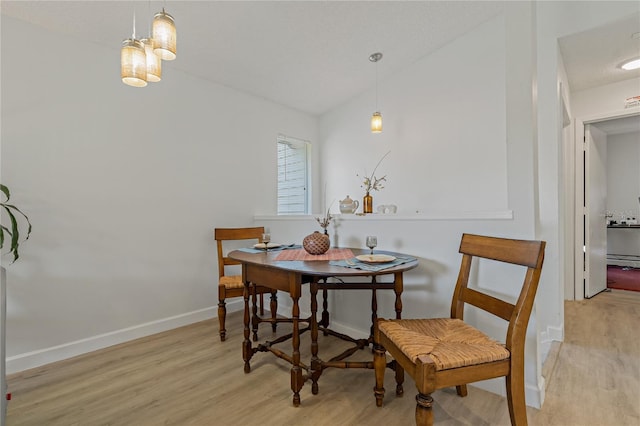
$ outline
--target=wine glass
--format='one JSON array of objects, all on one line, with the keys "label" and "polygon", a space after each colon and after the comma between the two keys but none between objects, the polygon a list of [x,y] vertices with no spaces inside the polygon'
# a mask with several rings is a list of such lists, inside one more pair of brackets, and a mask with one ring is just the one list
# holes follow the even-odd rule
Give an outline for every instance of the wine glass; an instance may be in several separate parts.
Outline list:
[{"label": "wine glass", "polygon": [[262,236],[262,241],[264,245],[265,251],[269,250],[268,249],[268,245],[271,239],[270,233],[263,233]]},{"label": "wine glass", "polygon": [[366,239],[366,246],[370,248],[371,252],[371,255],[373,255],[373,250],[377,245],[377,237],[375,236],[367,236]]}]

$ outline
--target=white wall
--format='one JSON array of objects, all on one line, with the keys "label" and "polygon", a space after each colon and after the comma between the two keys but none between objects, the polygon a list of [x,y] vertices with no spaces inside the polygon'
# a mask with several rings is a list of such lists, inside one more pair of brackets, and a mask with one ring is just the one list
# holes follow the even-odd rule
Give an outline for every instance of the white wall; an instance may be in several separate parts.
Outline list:
[{"label": "white wall", "polygon": [[[387,188],[374,194],[374,205],[393,203],[399,205],[399,217],[394,219],[356,218],[338,222],[333,236],[340,245],[362,247],[365,234],[378,234],[380,248],[410,253],[420,258],[420,267],[406,275],[403,316],[447,316],[460,260],[458,250],[461,234],[467,232],[522,238],[535,238],[536,176],[533,88],[535,61],[535,38],[533,12],[529,3],[508,4],[506,14],[491,20],[399,73],[379,82],[379,104],[384,120],[383,134],[371,135],[368,124],[376,92],[365,93],[322,117],[321,180],[327,183],[327,202],[343,199],[345,195],[360,199],[363,194],[357,174],[369,173],[385,152],[392,151],[379,168],[379,174],[388,176]],[[369,306],[369,297],[352,291],[337,296],[334,319],[364,331],[368,330],[368,319],[355,313]],[[534,312],[527,340],[527,404],[537,406],[541,403],[537,353],[536,316]],[[291,225],[285,226],[274,220],[271,230],[294,240],[316,228],[311,220],[304,228],[296,223],[297,234],[292,234]],[[497,338],[504,338],[502,321],[469,314],[468,319],[477,324],[482,324]],[[477,284],[504,297],[514,298],[517,290],[505,281]],[[382,315],[391,315],[392,295],[380,295]],[[480,385],[497,392],[503,392],[503,379]]]},{"label": "white wall", "polygon": [[627,111],[632,111],[632,109],[625,110],[624,105],[625,99],[633,96],[637,96],[640,91],[640,79],[634,78],[615,83],[579,91],[571,92],[571,102],[574,118],[585,120],[597,117],[603,117]]},{"label": "white wall", "polygon": [[640,132],[632,132],[630,133],[608,135],[607,140],[607,210],[614,213],[614,219],[618,220],[622,217],[634,216],[636,219],[640,218],[640,204],[637,199],[640,195]]},{"label": "white wall", "polygon": [[[607,210],[613,214],[613,219],[619,221],[631,217],[640,220],[640,132],[621,134],[607,136]],[[640,234],[637,230],[619,229],[607,229],[607,253],[612,254],[618,254],[640,256]]]},{"label": "white wall", "polygon": [[311,141],[318,148],[317,118],[186,75],[165,62],[163,80],[140,90],[120,83],[118,45],[111,49],[60,36],[2,15],[2,182],[12,189],[12,200],[28,214],[34,227],[30,240],[22,244],[20,261],[8,267],[8,306],[7,339],[8,372],[16,371],[156,331],[214,316],[217,303],[217,270],[212,229],[217,226],[243,226],[252,223],[255,214],[276,211],[276,168],[263,158],[276,160],[276,137],[279,132]]},{"label": "white wall", "polygon": [[501,16],[485,24],[399,73],[379,82],[379,107],[383,116],[384,131],[380,134],[371,134],[369,120],[375,105],[375,94],[369,91],[323,117],[322,179],[327,182],[327,203],[345,198],[347,194],[363,203],[362,176],[369,175],[382,156],[390,151],[376,172],[377,177],[388,175],[384,190],[372,193],[376,205],[393,203],[397,205],[399,215],[432,212],[481,211],[507,208],[507,153],[505,101],[505,61],[504,24]]}]

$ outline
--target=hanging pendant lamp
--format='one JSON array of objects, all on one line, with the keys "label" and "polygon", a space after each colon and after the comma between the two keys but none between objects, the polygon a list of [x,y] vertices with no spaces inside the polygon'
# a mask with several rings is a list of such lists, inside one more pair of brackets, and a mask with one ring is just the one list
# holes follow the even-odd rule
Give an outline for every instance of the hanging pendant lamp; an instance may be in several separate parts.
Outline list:
[{"label": "hanging pendant lamp", "polygon": [[382,131],[382,117],[380,113],[381,112],[374,112],[371,119],[371,129],[372,133],[381,133]]},{"label": "hanging pendant lamp", "polygon": [[155,43],[154,51],[162,60],[174,60],[176,57],[176,29],[173,17],[165,12],[163,7],[162,12],[155,14],[152,26],[152,37]]},{"label": "hanging pendant lamp", "polygon": [[136,87],[144,87],[147,85],[146,56],[143,44],[138,40],[131,38],[123,41],[123,45],[121,51],[121,77],[123,82],[128,85]]},{"label": "hanging pendant lamp", "polygon": [[378,109],[378,69],[377,62],[381,60],[383,55],[379,52],[370,55],[369,58],[370,61],[376,63],[376,112],[373,113],[371,120],[371,129],[372,133],[382,133],[382,116]]},{"label": "hanging pendant lamp", "polygon": [[143,44],[135,38],[135,13],[134,11],[133,22],[133,30],[131,38],[124,40],[121,50],[121,77],[123,82],[128,85],[135,87],[145,87],[147,83],[146,56]]},{"label": "hanging pendant lamp", "polygon": [[155,44],[153,38],[147,38],[140,40],[144,47],[146,60],[146,78],[148,82],[160,82],[162,74],[161,62],[161,58],[155,54],[154,49]]}]

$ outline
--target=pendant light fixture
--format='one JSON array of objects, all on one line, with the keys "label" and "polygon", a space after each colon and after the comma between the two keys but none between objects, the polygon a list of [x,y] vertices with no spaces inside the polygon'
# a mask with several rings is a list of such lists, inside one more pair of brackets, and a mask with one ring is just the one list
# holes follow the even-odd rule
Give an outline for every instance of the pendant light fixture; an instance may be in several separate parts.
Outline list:
[{"label": "pendant light fixture", "polygon": [[144,47],[146,59],[146,76],[148,82],[160,82],[162,73],[161,62],[161,58],[154,52],[154,48],[155,44],[153,38],[147,38],[140,40]]},{"label": "pendant light fixture", "polygon": [[154,51],[162,60],[174,60],[176,57],[176,29],[174,20],[172,16],[166,13],[164,7],[161,12],[155,14],[152,26],[152,37],[155,43]]},{"label": "pendant light fixture", "polygon": [[379,51],[370,55],[369,58],[370,61],[376,63],[376,112],[373,113],[371,120],[371,129],[372,133],[382,133],[382,116],[378,109],[378,69],[377,62],[381,60],[383,55]]},{"label": "pendant light fixture", "polygon": [[121,77],[123,82],[128,85],[135,87],[145,87],[147,84],[147,69],[145,49],[141,41],[137,40],[135,36],[135,12],[134,10],[133,21],[133,28],[132,37],[124,40],[121,50]]},{"label": "pendant light fixture", "polygon": [[157,13],[149,21],[149,37],[140,40],[136,39],[135,30],[136,21],[135,10],[133,16],[133,32],[131,38],[124,40],[121,51],[121,78],[125,84],[136,87],[145,87],[148,82],[159,82],[162,77],[162,60],[174,60],[176,56],[176,31],[173,17],[165,12],[164,7],[161,12]]}]

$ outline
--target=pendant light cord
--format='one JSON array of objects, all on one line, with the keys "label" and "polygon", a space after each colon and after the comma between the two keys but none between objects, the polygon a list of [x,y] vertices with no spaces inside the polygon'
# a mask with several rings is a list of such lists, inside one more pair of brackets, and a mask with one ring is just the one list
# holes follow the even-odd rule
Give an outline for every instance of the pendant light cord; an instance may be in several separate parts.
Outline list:
[{"label": "pendant light cord", "polygon": [[370,62],[374,62],[376,66],[376,96],[376,111],[378,108],[378,63],[382,58],[383,54],[379,52],[375,52],[377,53],[374,53],[369,56],[369,60]]},{"label": "pendant light cord", "polygon": [[376,61],[376,111],[378,111],[378,61]]},{"label": "pendant light cord", "polygon": [[135,35],[136,19],[135,7],[134,6],[133,17],[133,24],[132,35],[132,39],[136,39]]}]

